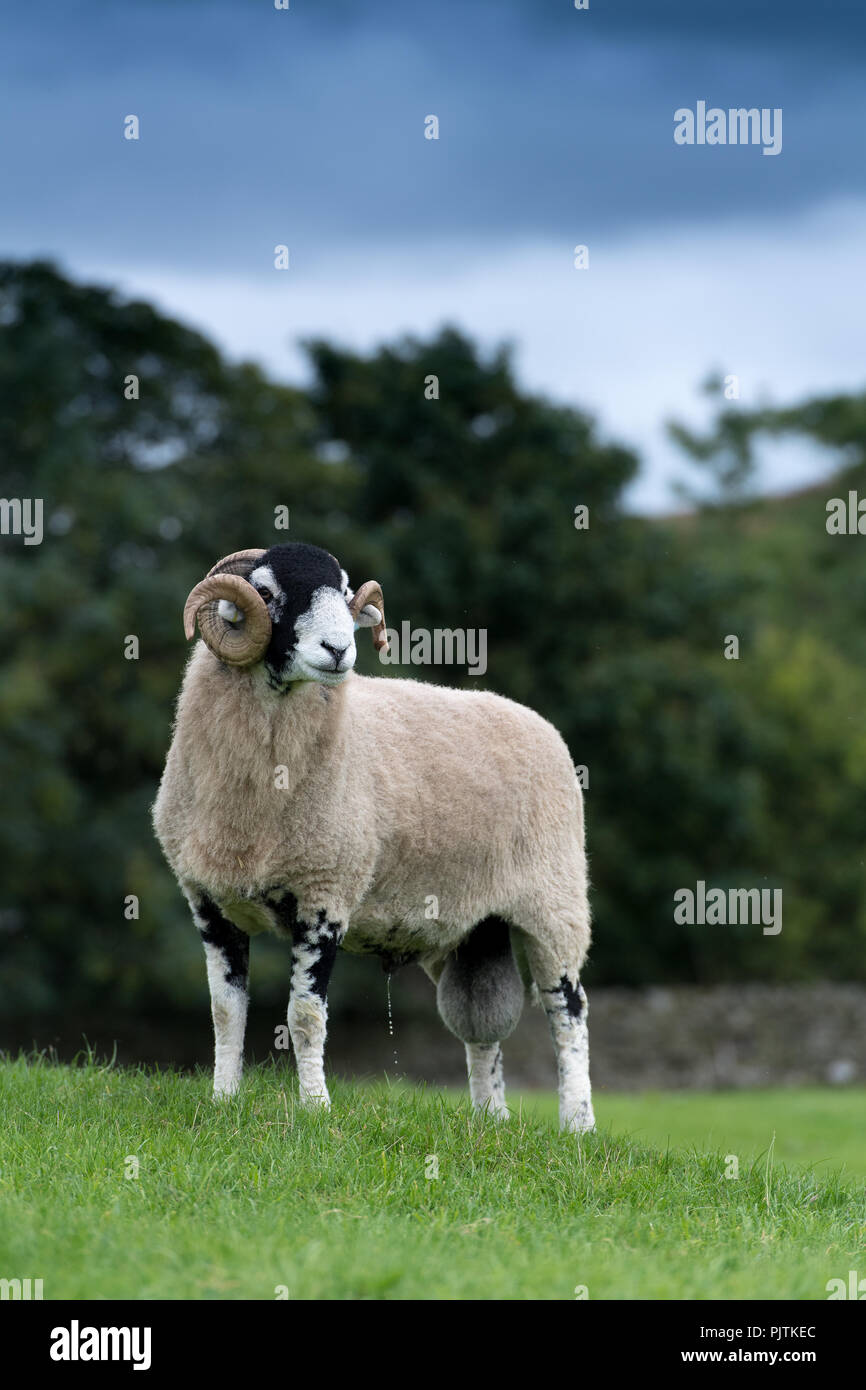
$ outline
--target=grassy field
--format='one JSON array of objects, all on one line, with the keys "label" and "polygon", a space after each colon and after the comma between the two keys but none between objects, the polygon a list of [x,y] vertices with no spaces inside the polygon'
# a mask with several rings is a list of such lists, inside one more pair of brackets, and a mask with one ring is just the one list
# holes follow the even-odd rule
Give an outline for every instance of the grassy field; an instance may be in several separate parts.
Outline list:
[{"label": "grassy field", "polygon": [[[472,1117],[463,1097],[403,1087],[334,1085],[331,1114],[310,1114],[297,1109],[290,1070],[265,1066],[250,1071],[237,1101],[214,1107],[208,1078],[85,1065],[74,1068],[22,1060],[0,1064],[0,1277],[43,1278],[45,1298],[273,1298],[282,1285],[290,1298],[569,1299],[584,1285],[590,1298],[826,1298],[826,1281],[866,1267],[864,1094],[855,1090],[716,1096],[600,1097],[600,1133],[578,1141],[550,1125],[548,1098],[524,1098],[506,1127]],[[739,1156],[739,1178],[725,1178],[725,1154]]]},{"label": "grassy field", "polygon": [[[861,1182],[866,1176],[866,1090],[812,1088],[700,1093],[685,1091],[631,1095],[597,1095],[596,1111],[601,1125],[618,1136],[657,1147],[737,1154],[741,1162],[757,1160],[773,1146],[773,1160],[794,1167],[810,1166],[818,1174],[840,1173]],[[557,1110],[556,1096],[527,1094],[521,1099],[526,1113],[555,1121]]]}]

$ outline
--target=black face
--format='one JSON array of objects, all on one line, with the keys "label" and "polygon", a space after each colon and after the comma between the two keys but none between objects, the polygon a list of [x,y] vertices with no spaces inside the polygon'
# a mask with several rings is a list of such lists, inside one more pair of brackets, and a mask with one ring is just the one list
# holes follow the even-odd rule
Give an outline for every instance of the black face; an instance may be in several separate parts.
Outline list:
[{"label": "black face", "polygon": [[272,636],[264,659],[272,684],[283,686],[293,679],[321,679],[316,673],[320,661],[325,684],[333,671],[333,650],[351,650],[352,665],[354,661],[353,626],[345,598],[344,577],[339,565],[329,553],[318,547],[302,543],[271,546],[248,577],[267,605],[272,621]]}]

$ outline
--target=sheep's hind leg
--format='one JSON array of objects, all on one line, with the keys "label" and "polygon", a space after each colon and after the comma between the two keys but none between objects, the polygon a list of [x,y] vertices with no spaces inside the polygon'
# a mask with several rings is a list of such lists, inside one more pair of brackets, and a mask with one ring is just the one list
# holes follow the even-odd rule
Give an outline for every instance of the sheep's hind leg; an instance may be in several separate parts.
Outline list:
[{"label": "sheep's hind leg", "polygon": [[508,1120],[509,1114],[505,1099],[502,1050],[498,1042],[487,1044],[466,1043],[466,1056],[469,1080],[470,1098],[476,1110],[491,1114],[499,1119]]},{"label": "sheep's hind leg", "polygon": [[[485,1044],[464,1043],[471,1101],[476,1110],[493,1115],[500,1119],[507,1120],[511,1114],[506,1106],[502,1051],[499,1041]],[[431,981],[438,986],[445,965],[444,961],[420,962]]]},{"label": "sheep's hind leg", "polygon": [[580,1134],[595,1127],[589,1071],[588,1010],[586,995],[580,982],[577,967],[573,964],[564,965],[553,959],[550,951],[543,948],[539,942],[528,939],[527,944],[529,964],[547,1016],[556,1053],[558,1071],[560,1128]]},{"label": "sheep's hind leg", "polygon": [[300,1100],[305,1105],[331,1107],[324,1072],[324,1050],[327,1028],[327,988],[339,945],[346,931],[341,922],[329,921],[325,908],[316,912],[314,921],[304,921],[291,894],[273,907],[284,930],[290,930],[293,941],[291,987],[287,1019],[298,1071]]},{"label": "sheep's hind leg", "polygon": [[509,926],[502,920],[492,915],[478,924],[445,960],[437,976],[437,1006],[447,1028],[465,1043],[471,1100],[475,1108],[506,1120],[509,1115],[506,1102],[500,1041],[512,1033],[519,1020],[523,1005],[524,989],[512,951]]},{"label": "sheep's hind leg", "polygon": [[215,1054],[213,1092],[216,1099],[231,1096],[237,1091],[241,1079],[244,1038],[248,1004],[249,936],[222,915],[218,907],[206,894],[192,890],[185,891],[205,950],[215,1042]]},{"label": "sheep's hind leg", "polygon": [[592,1130],[595,1126],[589,1071],[588,1006],[585,993],[577,975],[564,972],[555,986],[541,991],[557,1055],[559,1092],[560,1128],[577,1133]]}]

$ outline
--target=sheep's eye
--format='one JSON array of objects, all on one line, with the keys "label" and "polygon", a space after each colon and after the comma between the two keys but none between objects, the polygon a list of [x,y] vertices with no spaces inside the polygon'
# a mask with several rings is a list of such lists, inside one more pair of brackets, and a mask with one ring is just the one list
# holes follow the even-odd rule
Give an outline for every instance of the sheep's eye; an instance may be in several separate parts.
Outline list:
[{"label": "sheep's eye", "polygon": [[257,587],[257,591],[265,603],[268,603],[273,597],[272,592],[266,587]]}]

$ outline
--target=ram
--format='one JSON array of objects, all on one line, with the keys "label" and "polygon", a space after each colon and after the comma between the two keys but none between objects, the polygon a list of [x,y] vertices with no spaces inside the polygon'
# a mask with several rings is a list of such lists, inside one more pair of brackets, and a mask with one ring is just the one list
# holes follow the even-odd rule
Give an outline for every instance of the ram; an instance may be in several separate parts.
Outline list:
[{"label": "ram", "polygon": [[354,594],[336,558],[315,546],[296,543],[229,555],[192,589],[183,611],[187,638],[201,630],[183,679],[171,747],[153,812],[156,834],[190,906],[205,949],[215,1037],[214,1095],[231,1095],[241,1080],[250,937],[266,929],[290,942],[292,961],[288,1023],[304,1103],[329,1105],[324,1069],[328,982],[338,949],[379,954],[389,967],[414,960],[435,983],[440,1017],[465,1044],[474,1106],[507,1117],[500,1043],[516,1026],[527,990],[544,1004],[557,1056],[561,1126],[578,1133],[594,1126],[588,1067],[587,1003],[579,978],[590,936],[581,790],[567,748],[553,727],[525,707],[490,693],[461,691],[408,680],[363,678],[355,673],[355,627],[370,627],[377,649],[387,646],[382,588],[369,580]]}]

